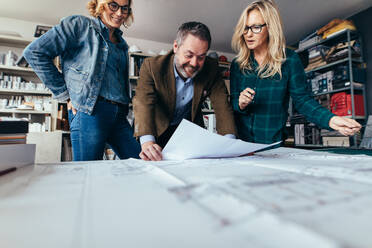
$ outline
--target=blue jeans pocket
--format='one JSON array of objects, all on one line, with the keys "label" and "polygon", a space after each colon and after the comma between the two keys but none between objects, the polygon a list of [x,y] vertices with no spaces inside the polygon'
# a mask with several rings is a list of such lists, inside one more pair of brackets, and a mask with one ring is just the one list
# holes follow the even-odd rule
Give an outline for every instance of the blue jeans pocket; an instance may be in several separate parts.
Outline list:
[{"label": "blue jeans pocket", "polygon": [[76,114],[73,114],[72,110],[70,110],[72,109],[68,110],[68,117],[70,128],[70,130],[73,130],[73,126],[75,126],[74,123],[74,119],[75,121],[76,117],[79,113],[79,112],[78,110]]}]

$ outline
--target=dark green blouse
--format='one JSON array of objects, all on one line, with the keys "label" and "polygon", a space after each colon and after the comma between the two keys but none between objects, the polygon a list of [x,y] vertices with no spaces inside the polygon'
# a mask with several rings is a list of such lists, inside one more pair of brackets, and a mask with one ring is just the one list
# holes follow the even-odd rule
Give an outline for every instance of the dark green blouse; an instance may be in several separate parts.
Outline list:
[{"label": "dark green blouse", "polygon": [[[293,51],[287,48],[286,52],[287,58],[282,67],[282,78],[277,74],[270,78],[262,78],[258,77],[256,69],[258,66],[252,55],[252,71],[247,70],[243,74],[234,58],[232,62],[230,76],[231,100],[235,115],[235,119],[240,139],[251,142],[260,143],[271,143],[285,139],[287,135],[285,127],[288,116],[289,97],[291,96],[293,100],[294,106],[299,112],[305,116],[307,120],[316,124],[322,128],[329,128],[329,121],[334,115],[315,101],[306,88],[306,76],[298,55]],[[256,93],[253,102],[248,105],[246,109],[240,110],[238,104],[240,92],[249,87],[254,89]]]}]

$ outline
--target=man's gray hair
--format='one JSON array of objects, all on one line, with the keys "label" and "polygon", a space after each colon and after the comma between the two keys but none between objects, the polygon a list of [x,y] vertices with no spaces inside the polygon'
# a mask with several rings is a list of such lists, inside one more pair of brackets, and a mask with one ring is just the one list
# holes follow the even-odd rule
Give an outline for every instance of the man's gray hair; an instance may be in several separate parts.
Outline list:
[{"label": "man's gray hair", "polygon": [[181,25],[178,30],[176,40],[178,46],[181,46],[188,34],[191,34],[195,36],[201,40],[207,41],[208,43],[208,50],[209,50],[211,43],[211,37],[209,29],[205,24],[198,22],[188,22]]}]

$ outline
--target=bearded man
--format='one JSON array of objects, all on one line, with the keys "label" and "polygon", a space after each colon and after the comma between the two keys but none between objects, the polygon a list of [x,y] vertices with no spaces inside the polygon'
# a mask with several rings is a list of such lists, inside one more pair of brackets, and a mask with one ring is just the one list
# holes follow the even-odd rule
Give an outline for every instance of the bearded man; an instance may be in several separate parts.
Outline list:
[{"label": "bearded man", "polygon": [[206,56],[211,44],[211,35],[207,26],[198,22],[188,22],[181,25],[178,30],[176,39],[173,45],[173,50],[165,55],[149,58],[145,60],[141,67],[138,84],[136,88],[136,94],[133,100],[135,122],[134,135],[141,140],[141,150],[140,157],[144,160],[158,161],[162,159],[162,150],[182,120],[186,119],[204,128],[201,106],[204,100],[209,96],[216,115],[216,129],[219,134],[235,138],[236,132],[232,109],[228,99],[228,93],[221,75],[218,69],[218,62]]}]

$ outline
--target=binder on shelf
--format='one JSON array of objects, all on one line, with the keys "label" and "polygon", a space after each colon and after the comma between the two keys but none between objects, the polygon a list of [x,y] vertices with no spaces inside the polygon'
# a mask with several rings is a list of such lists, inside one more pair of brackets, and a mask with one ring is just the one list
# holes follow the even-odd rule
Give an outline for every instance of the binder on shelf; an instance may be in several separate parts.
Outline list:
[{"label": "binder on shelf", "polygon": [[35,155],[36,145],[32,144],[26,144],[26,135],[28,132],[28,121],[20,119],[12,118],[0,118],[0,172],[18,168],[27,165],[33,164],[35,160]]},{"label": "binder on shelf", "polygon": [[11,134],[28,133],[29,129],[29,122],[25,120],[21,119],[12,118],[0,117],[0,134]]},{"label": "binder on shelf", "polygon": [[26,137],[27,137],[25,133],[16,133],[14,134],[0,134],[0,145],[21,144],[26,144]]},{"label": "binder on shelf", "polygon": [[296,145],[300,145],[305,144],[305,139],[304,124],[295,124],[295,143]]}]

